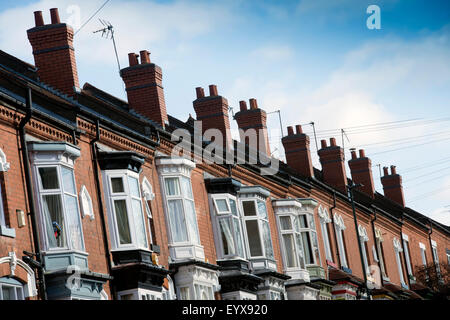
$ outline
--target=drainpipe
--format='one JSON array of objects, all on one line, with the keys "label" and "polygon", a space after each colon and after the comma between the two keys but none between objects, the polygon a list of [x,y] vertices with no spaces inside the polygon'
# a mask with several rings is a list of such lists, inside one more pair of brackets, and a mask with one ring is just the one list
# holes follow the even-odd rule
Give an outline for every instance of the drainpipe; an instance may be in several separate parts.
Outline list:
[{"label": "drainpipe", "polygon": [[33,241],[36,259],[41,265],[41,266],[37,268],[38,274],[38,279],[40,295],[43,300],[47,300],[46,289],[43,268],[43,261],[40,249],[40,240],[37,225],[36,212],[32,184],[31,173],[28,154],[28,150],[25,137],[26,132],[25,127],[32,117],[32,92],[30,87],[27,87],[26,104],[26,114],[19,124],[19,131],[23,165],[26,184],[28,203],[30,212],[28,213],[31,217],[31,224],[33,236]]},{"label": "drainpipe", "polygon": [[336,261],[339,268],[342,268],[340,260],[339,246],[338,245],[336,232],[334,216],[334,212],[333,211],[336,207],[336,193],[333,189],[333,205],[330,209],[331,219],[332,217],[333,233],[335,242],[336,252],[337,261]]},{"label": "drainpipe", "polygon": [[374,219],[371,219],[371,223],[373,235],[375,250],[377,254],[378,258],[377,264],[380,272],[381,285],[384,286],[384,281],[382,272],[381,267],[380,258],[380,254],[382,254],[382,252],[378,252],[377,242],[376,237],[375,226],[375,222],[377,219],[377,214],[376,209],[373,208]]},{"label": "drainpipe", "polygon": [[[96,186],[100,217],[102,226],[102,230],[104,241],[105,259],[106,257],[108,270],[109,275],[112,275],[112,265],[110,255],[109,242],[107,235],[105,218],[104,209],[102,198],[101,186],[100,183],[98,167],[97,158],[97,151],[95,143],[100,140],[100,122],[97,118],[96,125],[96,137],[91,141],[90,146],[91,144],[92,161]],[[115,298],[115,291],[114,286],[110,283],[110,288],[113,301]]]},{"label": "drainpipe", "polygon": [[350,186],[348,186],[350,193],[350,198],[352,206],[352,209],[357,240],[360,257],[363,274],[364,284],[364,288],[365,288],[368,299],[370,300],[370,296],[369,291],[367,285],[367,278],[366,269],[364,263],[363,255],[362,252],[362,248],[359,234],[355,207],[353,196],[353,188],[362,186],[362,184],[353,184]]},{"label": "drainpipe", "polygon": [[402,231],[403,227],[404,214],[402,211],[401,216],[401,221],[402,223],[400,227],[400,234],[401,244],[403,252],[403,258],[405,266],[407,278],[408,280],[408,287],[411,288],[410,277],[408,272],[406,254],[405,255],[405,251],[406,253],[403,239],[403,235]]}]

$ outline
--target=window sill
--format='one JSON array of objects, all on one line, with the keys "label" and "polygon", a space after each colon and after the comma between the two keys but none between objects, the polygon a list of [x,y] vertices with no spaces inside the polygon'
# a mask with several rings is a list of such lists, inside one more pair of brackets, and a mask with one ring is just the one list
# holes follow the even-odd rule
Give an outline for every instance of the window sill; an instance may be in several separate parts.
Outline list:
[{"label": "window sill", "polygon": [[15,229],[13,228],[9,228],[5,226],[0,225],[0,236],[10,237],[11,238],[15,238],[16,236]]}]

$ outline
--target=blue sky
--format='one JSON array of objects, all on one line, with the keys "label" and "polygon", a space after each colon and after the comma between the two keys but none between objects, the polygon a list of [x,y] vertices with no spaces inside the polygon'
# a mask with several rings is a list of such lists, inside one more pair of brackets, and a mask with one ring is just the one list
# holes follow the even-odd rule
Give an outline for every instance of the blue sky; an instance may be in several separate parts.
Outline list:
[{"label": "blue sky", "polygon": [[[450,224],[450,195],[450,110],[450,2],[402,0],[383,1],[347,0],[334,1],[316,0],[276,1],[247,0],[213,1],[130,1],[112,0],[74,37],[80,84],[88,82],[125,100],[122,81],[119,77],[111,41],[91,32],[102,27],[96,18],[108,20],[114,25],[121,66],[127,66],[127,54],[145,49],[151,51],[151,60],[162,67],[168,113],[181,119],[187,119],[189,113],[195,114],[192,107],[196,87],[217,84],[219,93],[227,97],[231,106],[237,109],[239,100],[258,99],[258,105],[268,111],[281,110],[285,133],[287,125],[303,124],[314,121],[320,138],[336,137],[341,144],[340,128],[413,119],[421,120],[397,124],[388,130],[347,129],[349,140],[345,140],[347,156],[349,147],[363,147],[373,163],[376,188],[382,193],[377,164],[384,166],[395,165],[403,178],[407,205],[444,223]],[[25,31],[34,25],[33,10],[43,10],[45,22],[49,22],[48,8],[58,7],[62,21],[71,23],[76,30],[103,4],[105,0],[41,0],[37,1],[0,1],[0,48],[28,62],[34,62]],[[278,119],[273,113],[268,118],[273,155],[283,158]],[[367,6],[377,4],[381,11],[381,30],[369,30],[366,26]],[[313,162],[320,168],[314,146],[312,142]],[[310,126],[305,126],[305,131],[311,132]]]}]

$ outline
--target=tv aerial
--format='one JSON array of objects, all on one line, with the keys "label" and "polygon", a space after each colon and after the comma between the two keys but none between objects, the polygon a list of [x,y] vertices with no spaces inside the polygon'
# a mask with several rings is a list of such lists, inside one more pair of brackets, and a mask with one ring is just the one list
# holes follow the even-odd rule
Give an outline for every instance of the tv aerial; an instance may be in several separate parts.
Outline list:
[{"label": "tv aerial", "polygon": [[114,28],[112,24],[108,21],[100,19],[99,20],[100,22],[103,26],[104,27],[98,30],[92,32],[97,33],[101,32],[101,37],[106,39],[110,39],[112,40],[116,58],[117,63],[119,71],[120,73],[120,65],[118,57],[116,45],[114,35]]}]

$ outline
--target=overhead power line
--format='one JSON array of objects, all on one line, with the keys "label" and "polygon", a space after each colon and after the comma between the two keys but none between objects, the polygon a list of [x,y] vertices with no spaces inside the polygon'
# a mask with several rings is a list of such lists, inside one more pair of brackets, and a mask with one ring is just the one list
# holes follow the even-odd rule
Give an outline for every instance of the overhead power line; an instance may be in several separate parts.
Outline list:
[{"label": "overhead power line", "polygon": [[94,12],[81,26],[74,34],[74,36],[94,17],[110,0],[106,0],[99,8],[99,9]]}]

